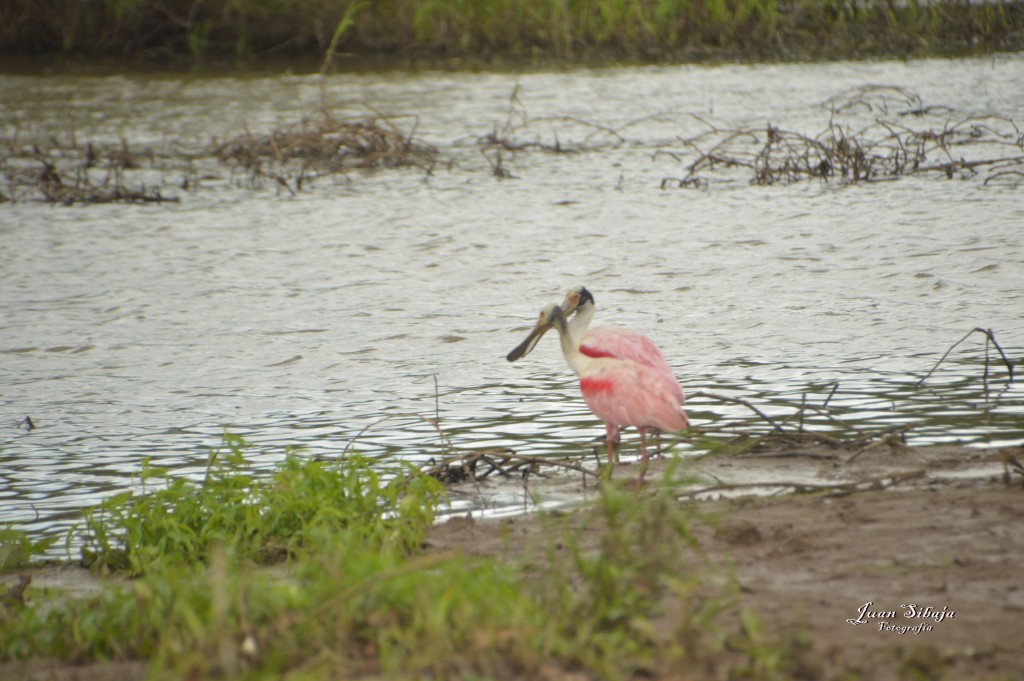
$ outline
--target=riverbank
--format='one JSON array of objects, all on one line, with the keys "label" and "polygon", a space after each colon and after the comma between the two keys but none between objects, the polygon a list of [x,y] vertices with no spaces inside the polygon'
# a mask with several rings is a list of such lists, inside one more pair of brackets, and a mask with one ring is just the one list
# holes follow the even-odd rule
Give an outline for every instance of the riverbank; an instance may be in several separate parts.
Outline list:
[{"label": "riverbank", "polygon": [[332,2],[297,0],[269,3],[259,0],[210,4],[179,0],[157,3],[146,0],[48,4],[21,0],[0,2],[0,55],[87,57],[158,63],[298,57],[348,61],[384,55],[402,58],[451,59],[490,63],[599,60],[672,62],[704,60],[761,60],[861,58],[875,56],[924,56],[1019,50],[1024,44],[1024,4],[1019,0],[991,2],[824,2],[800,0],[785,3],[739,0],[644,2],[567,3],[557,0],[510,0],[466,3],[438,3],[403,0]]},{"label": "riverbank", "polygon": [[[1012,466],[1019,449],[983,450],[953,446],[912,449],[893,444],[868,450],[854,460],[824,450],[801,448],[742,457],[714,456],[681,469],[675,463],[655,460],[647,477],[691,480],[679,501],[700,511],[689,529],[703,559],[699,568],[690,551],[679,544],[677,586],[663,591],[650,624],[666,656],[636,669],[634,678],[687,679],[747,678],[790,679],[1014,678],[1024,663],[1018,628],[1024,601],[1017,568],[1024,556],[1024,535],[1020,522],[1021,479]],[[455,554],[467,565],[485,559],[519,567],[523,579],[535,582],[577,550],[600,555],[609,539],[608,507],[600,505],[496,520],[451,519],[430,528],[416,563],[430,566]],[[0,664],[3,678],[97,681],[143,678],[150,672],[147,662],[127,660],[82,664],[38,659]],[[75,566],[28,570],[34,587],[80,599],[100,592],[109,581]],[[561,653],[534,669],[493,673],[487,678],[602,679],[593,667],[575,668]],[[571,473],[534,482],[534,494],[549,495],[569,487],[592,490],[592,486]],[[727,475],[734,468],[753,469],[763,484],[757,497],[748,495],[752,488],[729,484]],[[674,637],[699,632],[711,641],[687,641],[692,653],[684,660],[670,654]],[[634,493],[634,505],[641,509],[661,496],[654,486]],[[680,599],[680,589],[692,579],[707,597]],[[696,628],[692,619],[705,612],[709,602],[717,605],[717,614]],[[485,482],[480,494],[522,482]],[[765,495],[792,486],[814,493]],[[630,479],[637,467],[625,464],[616,475]],[[380,678],[366,668],[352,678]],[[8,574],[2,579],[6,590],[18,577]],[[506,637],[523,636],[510,622]],[[567,590],[576,580],[560,572]],[[481,653],[465,651],[467,661]]]}]

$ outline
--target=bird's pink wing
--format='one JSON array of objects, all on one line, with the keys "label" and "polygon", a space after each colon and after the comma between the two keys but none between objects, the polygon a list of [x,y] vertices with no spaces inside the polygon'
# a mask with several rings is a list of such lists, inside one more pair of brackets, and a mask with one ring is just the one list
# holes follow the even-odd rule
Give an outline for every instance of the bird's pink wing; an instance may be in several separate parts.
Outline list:
[{"label": "bird's pink wing", "polygon": [[688,427],[688,419],[675,393],[672,383],[652,368],[633,361],[620,360],[607,362],[580,378],[580,386],[585,400],[592,412],[604,422],[620,426],[652,427],[667,432],[682,430]]},{"label": "bird's pink wing", "polygon": [[608,357],[634,361],[654,369],[672,384],[674,393],[679,402],[684,401],[684,392],[678,381],[659,348],[650,338],[638,333],[612,326],[602,326],[591,330],[581,342],[580,351],[585,355],[592,357]]}]

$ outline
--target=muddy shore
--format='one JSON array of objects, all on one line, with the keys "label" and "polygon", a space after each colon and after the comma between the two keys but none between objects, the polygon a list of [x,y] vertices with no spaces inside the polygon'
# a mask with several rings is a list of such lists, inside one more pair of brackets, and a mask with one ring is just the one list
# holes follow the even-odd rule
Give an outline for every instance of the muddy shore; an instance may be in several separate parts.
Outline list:
[{"label": "muddy shore", "polygon": [[[806,660],[807,678],[903,679],[907,678],[1016,679],[1024,668],[1024,571],[1024,490],[1018,473],[1008,481],[1003,463],[1010,455],[1022,460],[1021,449],[986,450],[955,446],[885,448],[866,452],[854,461],[820,450],[783,451],[741,458],[713,457],[687,467],[716,487],[696,503],[716,521],[695,529],[712,563],[733,568],[740,587],[740,603],[758,612],[767,634],[801,642],[799,655]],[[456,520],[437,527],[429,539],[434,550],[460,549],[470,554],[515,556],[546,528],[543,516],[530,515],[495,521]],[[766,481],[755,497],[745,485],[731,486],[728,479],[741,476]],[[820,488],[810,494],[785,493],[789,481]],[[655,480],[668,463],[655,461],[647,476]],[[630,477],[637,467],[622,466],[621,476]]]}]

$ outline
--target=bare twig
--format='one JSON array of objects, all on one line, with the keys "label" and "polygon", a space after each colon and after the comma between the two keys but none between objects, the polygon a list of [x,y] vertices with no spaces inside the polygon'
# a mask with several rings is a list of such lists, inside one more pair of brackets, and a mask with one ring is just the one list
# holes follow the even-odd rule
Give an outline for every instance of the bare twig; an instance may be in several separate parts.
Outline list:
[{"label": "bare twig", "polygon": [[742,405],[753,411],[760,417],[767,422],[779,433],[785,433],[782,427],[758,408],[748,401],[740,398],[732,397],[701,391],[689,395],[690,399],[701,397],[718,400],[719,401],[733,403]]},{"label": "bare twig", "polygon": [[[572,116],[546,116],[531,118],[519,97],[520,86],[516,85],[511,94],[505,120],[501,127],[494,125],[491,132],[479,137],[477,143],[481,149],[516,152],[530,149],[557,153],[564,153],[605,148],[620,145],[626,141],[616,129]],[[531,141],[522,141],[518,138],[526,131],[535,128],[539,123],[560,124],[589,128],[590,132],[584,135],[583,142],[567,146],[562,144],[556,130],[554,143],[541,142],[538,138]],[[598,135],[611,139],[610,144],[593,141]],[[505,175],[495,173],[499,178]]]},{"label": "bare twig", "polygon": [[915,384],[915,388],[920,387],[936,370],[946,359],[952,351],[974,333],[982,333],[986,338],[986,353],[983,380],[986,402],[986,406],[989,402],[989,385],[990,365],[988,352],[989,344],[995,347],[1008,371],[1008,378],[1006,386],[1003,392],[1012,385],[1014,378],[1014,367],[997,341],[992,330],[979,327],[975,327],[949,348],[929,371]]},{"label": "bare twig", "polygon": [[829,403],[839,387],[839,382],[835,382],[832,388],[827,397],[822,405],[823,409],[827,408]]}]

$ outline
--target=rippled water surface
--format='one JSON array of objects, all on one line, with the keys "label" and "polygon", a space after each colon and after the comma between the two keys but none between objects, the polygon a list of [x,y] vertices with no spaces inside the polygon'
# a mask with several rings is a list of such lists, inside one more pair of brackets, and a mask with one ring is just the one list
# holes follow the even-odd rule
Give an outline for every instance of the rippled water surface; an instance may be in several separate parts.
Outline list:
[{"label": "rippled water surface", "polygon": [[[181,190],[173,168],[160,177],[179,203],[57,207],[30,200],[0,205],[0,375],[0,522],[52,534],[74,522],[81,508],[129,485],[143,457],[194,475],[226,427],[256,443],[255,460],[270,465],[292,444],[329,457],[353,445],[365,453],[424,460],[442,451],[433,415],[458,449],[505,447],[536,455],[585,455],[604,429],[587,411],[552,336],[516,365],[503,358],[525,335],[540,308],[581,282],[595,294],[599,320],[646,332],[659,343],[687,391],[709,390],[749,399],[774,415],[790,415],[803,398],[832,407],[837,418],[864,430],[920,421],[907,437],[913,443],[960,441],[982,445],[1024,443],[1024,389],[1006,385],[1006,367],[993,361],[985,394],[985,338],[978,333],[964,341],[919,389],[913,385],[972,327],[990,328],[1014,362],[1024,354],[1024,188],[1018,183],[934,175],[850,186],[812,182],[762,188],[727,173],[711,176],[707,188],[679,188],[661,181],[685,176],[682,138],[708,129],[772,124],[813,136],[829,126],[830,99],[872,84],[903,87],[951,121],[992,113],[1023,123],[1024,55],[960,61],[611,68],[532,73],[388,72],[312,76],[276,74],[235,77],[186,75],[0,76],[0,122],[7,136],[16,128],[74,130],[77,137],[187,153],[214,138],[296,121],[329,102],[352,115],[394,113],[444,160],[431,171],[390,169],[325,179],[294,195],[269,186],[254,191],[229,177],[194,191]],[[494,176],[495,152],[482,153],[478,139],[507,125],[514,90],[517,141],[556,144],[575,152],[505,151],[500,162],[511,178]],[[698,399],[688,409],[698,427],[748,415],[741,408]],[[850,109],[850,131],[877,119],[886,103],[875,98],[873,108]],[[30,415],[36,429],[19,426]]]}]

